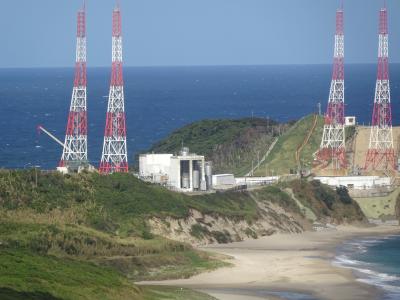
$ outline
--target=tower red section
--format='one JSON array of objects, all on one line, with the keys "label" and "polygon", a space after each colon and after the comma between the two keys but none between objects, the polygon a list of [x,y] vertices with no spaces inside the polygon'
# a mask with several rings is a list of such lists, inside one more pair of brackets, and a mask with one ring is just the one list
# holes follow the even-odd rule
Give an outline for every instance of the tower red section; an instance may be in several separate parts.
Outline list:
[{"label": "tower red section", "polygon": [[378,63],[377,79],[376,84],[373,112],[369,146],[366,158],[365,167],[366,170],[392,170],[396,168],[396,156],[394,152],[392,125],[391,98],[389,75],[389,61],[388,20],[388,16],[386,7],[380,10],[379,15],[379,40]]},{"label": "tower red section", "polygon": [[86,87],[87,83],[86,60],[86,17],[85,6],[77,13],[77,35],[76,54],[75,73],[74,84],[71,101],[70,109],[68,117],[64,147],[62,157],[58,166],[64,167],[79,168],[88,162],[87,151],[87,102]]},{"label": "tower red section", "polygon": [[329,97],[325,119],[323,135],[320,147],[317,156],[320,161],[324,161],[327,166],[331,160],[333,169],[346,168],[345,148],[344,107],[344,12],[342,8],[336,11],[336,27],[335,40],[334,55],[332,79],[330,89]]},{"label": "tower red section", "polygon": [[124,102],[123,60],[122,51],[121,13],[119,6],[119,4],[113,12],[112,33],[112,66],[110,90],[108,104],[102,156],[100,166],[100,173],[104,174],[108,174],[116,172],[128,172],[127,144],[126,141],[126,126]]}]

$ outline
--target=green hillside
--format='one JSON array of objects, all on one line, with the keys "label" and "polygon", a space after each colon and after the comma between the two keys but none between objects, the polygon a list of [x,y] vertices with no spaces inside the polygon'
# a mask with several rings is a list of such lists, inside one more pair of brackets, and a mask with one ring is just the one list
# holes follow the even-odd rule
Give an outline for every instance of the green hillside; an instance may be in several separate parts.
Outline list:
[{"label": "green hillside", "polygon": [[[0,170],[0,299],[152,299],[160,291],[147,288],[145,293],[132,285],[132,280],[138,280],[172,278],[181,278],[227,265],[208,253],[195,250],[190,245],[152,236],[145,220],[151,215],[184,217],[189,210],[191,198],[140,182],[132,175],[123,175],[101,176],[94,174],[63,176],[57,173],[37,172],[37,182],[35,171],[14,171]],[[245,216],[250,212],[245,209],[239,213],[232,205],[232,210],[221,207],[219,213],[234,214]],[[204,204],[193,201],[193,205],[199,209],[206,209]],[[175,296],[168,292],[171,300]],[[200,299],[207,296],[197,295]]]},{"label": "green hillside", "polygon": [[255,167],[258,160],[264,156],[276,137],[279,137],[277,143],[267,158],[255,172],[254,176],[263,176],[275,174],[286,174],[297,171],[296,152],[301,145],[300,158],[300,164],[302,168],[312,168],[313,154],[318,150],[322,136],[324,118],[317,115],[317,122],[309,140],[305,143],[307,137],[314,124],[314,115],[309,115],[296,122],[291,122],[287,124],[280,124],[271,120],[261,119],[215,120],[206,120],[193,123],[178,130],[152,147],[148,152],[161,153],[177,153],[183,145],[189,147],[192,152],[205,155],[207,160],[213,161],[214,173],[231,173],[242,176],[251,170],[252,162]]},{"label": "green hillside", "polygon": [[[64,175],[46,172],[0,170],[0,299],[163,299],[160,295],[169,295],[165,299],[185,299],[174,294],[174,290],[159,288],[141,288],[133,286],[132,281],[182,278],[227,265],[211,254],[196,250],[191,245],[152,235],[148,221],[150,217],[157,217],[164,221],[168,216],[182,221],[189,215],[191,209],[210,215],[237,221],[243,220],[250,224],[265,217],[273,218],[278,229],[280,225],[279,215],[260,209],[264,205],[278,205],[285,211],[301,216],[302,212],[291,196],[283,190],[291,188],[301,202],[316,213],[320,218],[331,217],[332,222],[350,222],[363,220],[363,216],[358,207],[345,193],[341,196],[323,185],[317,187],[305,181],[288,183],[284,186],[273,186],[250,192],[231,192],[192,196],[171,192],[161,187],[140,181],[130,174],[117,174],[106,176],[95,174]],[[192,227],[192,236],[207,234],[222,242],[231,240],[224,232],[206,230],[203,223]],[[187,291],[189,299],[210,299],[210,297]]]},{"label": "green hillside", "polygon": [[[310,115],[298,121],[280,137],[277,143],[266,160],[255,173],[256,176],[262,176],[274,174],[289,174],[291,170],[296,172],[297,168],[297,165],[295,157],[296,150],[302,145],[313,125],[314,120],[314,116]],[[301,167],[311,167],[313,159],[313,153],[318,150],[322,136],[323,126],[323,118],[318,116],[317,125],[307,144],[305,144],[300,153]]]},{"label": "green hillside", "polygon": [[286,130],[291,124],[280,124],[270,119],[252,118],[246,118],[234,120],[203,120],[186,126],[174,132],[170,136],[155,144],[148,152],[161,153],[176,153],[181,149],[182,145],[189,147],[191,151],[198,154],[205,155],[207,160],[212,160],[215,172],[220,173],[228,172],[239,175],[243,175],[251,169],[252,161],[257,162],[258,156],[262,156],[273,142],[274,138]]},{"label": "green hillside", "polygon": [[337,188],[336,191],[322,184],[318,181],[314,181],[308,182],[304,180],[296,180],[289,183],[284,183],[283,186],[292,190],[294,195],[304,206],[308,208],[316,215],[319,220],[327,218],[329,222],[340,223],[366,222],[366,217],[357,202],[350,197],[346,188]]}]

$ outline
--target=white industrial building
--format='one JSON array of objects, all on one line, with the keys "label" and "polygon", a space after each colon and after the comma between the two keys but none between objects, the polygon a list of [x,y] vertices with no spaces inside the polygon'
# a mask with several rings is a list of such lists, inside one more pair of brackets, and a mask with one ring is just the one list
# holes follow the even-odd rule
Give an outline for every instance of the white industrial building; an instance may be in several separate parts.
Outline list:
[{"label": "white industrial building", "polygon": [[269,176],[267,177],[239,177],[235,178],[236,184],[237,185],[256,186],[265,185],[269,185],[278,182],[280,178],[279,176]]},{"label": "white industrial building", "polygon": [[236,185],[235,178],[233,174],[215,174],[217,175],[212,175],[212,185],[215,187],[234,186]]},{"label": "white industrial building", "polygon": [[356,117],[354,116],[348,116],[346,117],[345,118],[345,126],[355,126],[356,124]]},{"label": "white industrial building", "polygon": [[140,155],[139,160],[139,169],[140,169],[139,173],[140,177],[150,177],[154,175],[155,174],[169,174],[171,156],[172,158],[173,154],[143,154],[145,155]]},{"label": "white industrial building", "polygon": [[205,156],[190,153],[188,148],[183,148],[179,155],[167,154],[144,154],[139,156],[139,177],[143,179],[158,183],[164,184],[174,189],[185,192],[191,192],[199,190],[205,191],[211,187],[212,183],[212,175],[211,164],[205,162]]},{"label": "white industrial building", "polygon": [[387,187],[391,185],[391,177],[367,176],[344,176],[340,177],[330,176],[322,176],[320,177],[315,177],[314,179],[319,181],[324,184],[335,187],[344,186],[350,189],[364,190],[382,187]]}]

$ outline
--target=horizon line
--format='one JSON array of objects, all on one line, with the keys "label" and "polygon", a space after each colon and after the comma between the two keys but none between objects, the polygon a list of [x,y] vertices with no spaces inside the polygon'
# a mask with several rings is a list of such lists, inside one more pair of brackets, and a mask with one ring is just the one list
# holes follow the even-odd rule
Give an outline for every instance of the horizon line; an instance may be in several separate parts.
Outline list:
[{"label": "horizon line", "polygon": [[[275,64],[209,64],[177,65],[124,65],[124,68],[180,68],[203,67],[248,67],[271,66],[321,66],[332,65],[332,63],[295,63],[291,64],[287,63]],[[4,67],[0,66],[0,69],[54,69],[74,69],[73,65],[69,66],[16,66]],[[347,63],[344,65],[376,65],[376,62],[355,62],[353,63]],[[103,68],[110,68],[111,70],[111,65],[103,65],[101,66],[88,66],[87,65],[88,69]],[[390,65],[400,64],[400,62],[391,62]]]}]

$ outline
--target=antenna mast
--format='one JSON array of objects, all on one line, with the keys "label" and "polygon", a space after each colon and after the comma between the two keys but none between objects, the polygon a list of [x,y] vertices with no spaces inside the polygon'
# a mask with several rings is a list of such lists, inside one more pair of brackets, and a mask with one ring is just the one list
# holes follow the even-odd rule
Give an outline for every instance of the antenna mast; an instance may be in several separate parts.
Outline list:
[{"label": "antenna mast", "polygon": [[394,170],[396,167],[396,159],[394,151],[392,128],[392,119],[390,93],[388,51],[389,47],[388,38],[388,21],[386,5],[380,10],[379,17],[379,39],[378,62],[378,69],[376,85],[371,129],[369,147],[366,158],[365,166],[365,170],[386,170],[390,169]]},{"label": "antenna mast", "polygon": [[117,5],[113,12],[113,26],[112,30],[113,34],[112,39],[112,68],[110,89],[109,96],[103,147],[100,169],[100,174],[108,174],[116,172],[128,173],[127,141],[126,143],[126,124],[124,102],[123,60],[122,51],[121,13],[118,0]]},{"label": "antenna mast", "polygon": [[322,140],[320,145],[320,149],[318,153],[318,159],[327,162],[332,161],[332,168],[338,170],[346,167],[345,146],[344,101],[344,12],[342,7],[336,11],[336,28],[334,54],[333,72],[325,121]]},{"label": "antenna mast", "polygon": [[63,151],[61,159],[59,163],[59,167],[67,167],[78,168],[83,165],[86,165],[88,161],[87,148],[87,82],[86,59],[86,22],[85,1],[83,4],[83,8],[78,11],[77,18],[77,37],[76,52],[75,75],[74,83],[69,114]]}]

